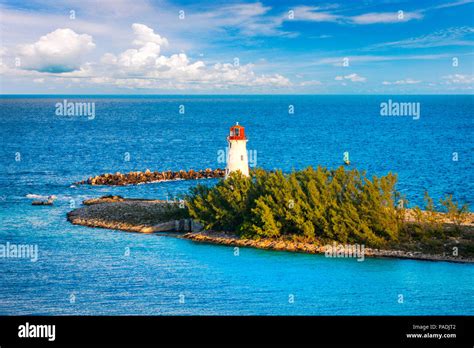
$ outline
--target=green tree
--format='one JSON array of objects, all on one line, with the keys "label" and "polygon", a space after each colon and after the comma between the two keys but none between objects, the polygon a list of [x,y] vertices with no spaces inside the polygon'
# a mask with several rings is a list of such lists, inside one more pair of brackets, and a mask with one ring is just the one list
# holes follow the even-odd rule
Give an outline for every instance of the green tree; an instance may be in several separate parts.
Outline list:
[{"label": "green tree", "polygon": [[255,208],[252,209],[252,215],[250,221],[246,222],[243,226],[243,231],[241,231],[244,236],[255,237],[276,237],[280,236],[281,224],[276,221],[274,214],[272,210],[266,203],[272,200],[272,198],[267,196],[263,196],[257,199]]},{"label": "green tree", "polygon": [[444,199],[440,199],[440,202],[445,209],[448,219],[454,224],[457,231],[459,231],[461,225],[467,218],[467,213],[469,212],[469,208],[468,204],[461,205],[459,202],[453,200],[453,195],[447,195]]}]

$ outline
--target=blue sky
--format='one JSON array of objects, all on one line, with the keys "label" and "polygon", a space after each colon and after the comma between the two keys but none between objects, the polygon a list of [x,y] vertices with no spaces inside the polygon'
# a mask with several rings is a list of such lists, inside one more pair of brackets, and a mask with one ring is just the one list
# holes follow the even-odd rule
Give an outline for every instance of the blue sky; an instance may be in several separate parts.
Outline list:
[{"label": "blue sky", "polygon": [[61,1],[31,0],[26,3],[22,1],[0,1],[0,79],[0,93],[127,94],[212,94],[216,93],[231,94],[272,93],[293,94],[421,94],[472,93],[474,80],[474,0],[412,1],[287,1],[192,1],[113,0],[109,1]]}]

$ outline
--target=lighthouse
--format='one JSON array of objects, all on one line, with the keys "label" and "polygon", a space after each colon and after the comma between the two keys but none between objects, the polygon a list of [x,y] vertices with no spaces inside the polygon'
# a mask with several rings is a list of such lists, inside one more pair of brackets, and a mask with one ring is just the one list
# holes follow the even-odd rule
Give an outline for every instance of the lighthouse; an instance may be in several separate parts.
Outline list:
[{"label": "lighthouse", "polygon": [[227,163],[225,173],[225,178],[227,178],[231,172],[239,170],[245,176],[249,176],[249,171],[247,151],[246,147],[247,139],[245,135],[245,131],[244,127],[240,126],[238,123],[230,128],[230,133],[227,138],[228,142],[228,148]]}]

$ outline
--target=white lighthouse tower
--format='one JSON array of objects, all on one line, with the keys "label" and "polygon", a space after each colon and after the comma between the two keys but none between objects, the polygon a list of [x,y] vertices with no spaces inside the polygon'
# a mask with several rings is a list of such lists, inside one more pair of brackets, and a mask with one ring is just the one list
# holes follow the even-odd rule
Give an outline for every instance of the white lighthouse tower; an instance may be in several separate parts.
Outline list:
[{"label": "white lighthouse tower", "polygon": [[239,170],[245,176],[249,176],[249,171],[247,151],[246,147],[247,139],[245,136],[245,131],[244,127],[240,126],[237,121],[236,125],[231,127],[229,136],[227,137],[228,143],[228,148],[227,163],[225,173],[225,178],[227,178],[231,172]]}]

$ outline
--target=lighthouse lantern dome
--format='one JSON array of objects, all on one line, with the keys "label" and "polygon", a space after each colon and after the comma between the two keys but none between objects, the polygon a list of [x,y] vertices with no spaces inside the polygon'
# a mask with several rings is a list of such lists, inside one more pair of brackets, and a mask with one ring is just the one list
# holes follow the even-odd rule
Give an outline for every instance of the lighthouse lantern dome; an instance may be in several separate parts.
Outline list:
[{"label": "lighthouse lantern dome", "polygon": [[240,126],[237,121],[237,124],[231,127],[230,126],[230,131],[228,139],[231,140],[246,140],[244,127]]}]

